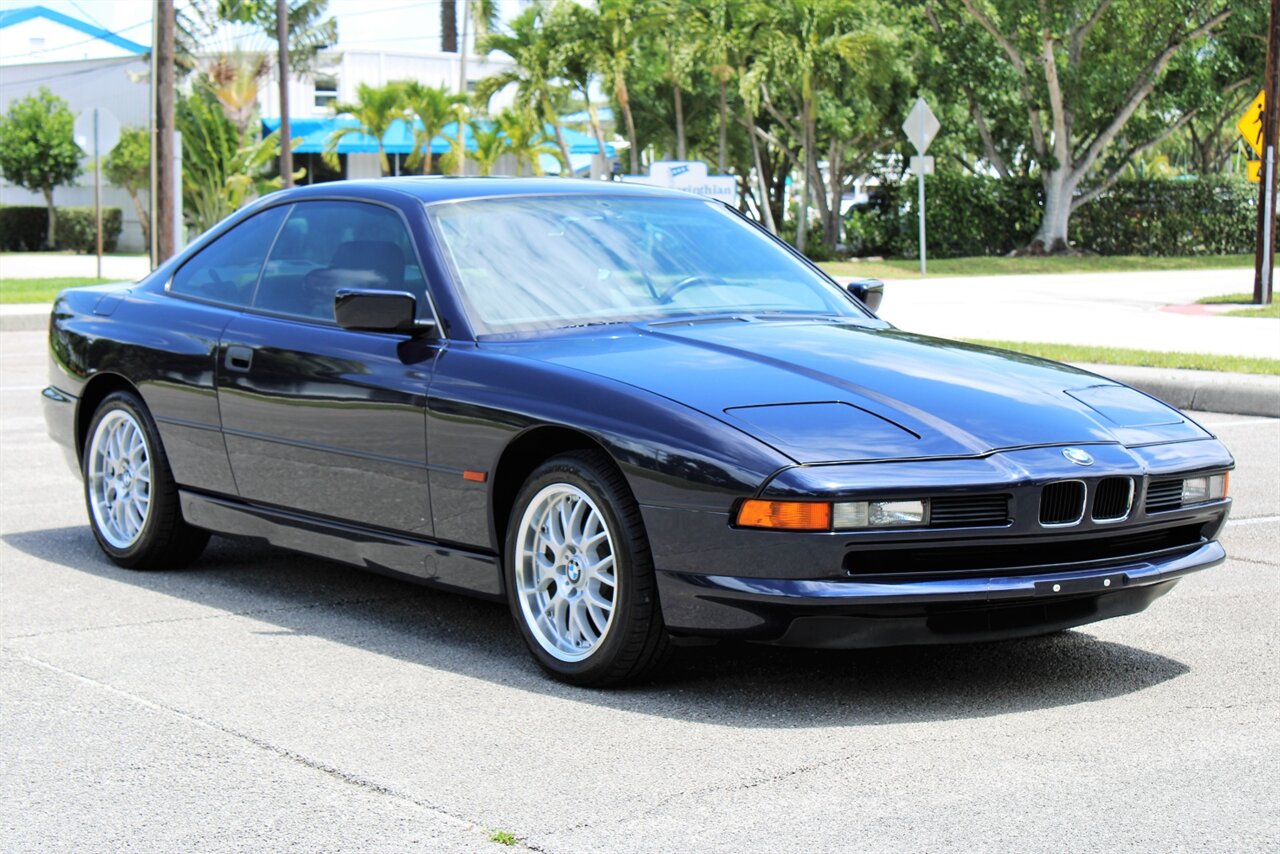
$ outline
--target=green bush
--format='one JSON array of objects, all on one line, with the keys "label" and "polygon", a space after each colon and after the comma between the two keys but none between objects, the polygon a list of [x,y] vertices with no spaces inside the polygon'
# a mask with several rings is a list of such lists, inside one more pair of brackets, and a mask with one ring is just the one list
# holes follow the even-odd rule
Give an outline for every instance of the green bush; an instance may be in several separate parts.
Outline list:
[{"label": "green bush", "polygon": [[[0,206],[0,251],[43,251],[47,227],[47,208],[33,206]],[[91,253],[96,251],[93,207],[58,207],[57,212],[55,238],[57,249],[69,249],[77,252]],[[103,219],[103,249],[108,252],[115,251],[123,226],[122,212],[120,208],[104,207],[102,211]]]},{"label": "green bush", "polygon": [[[94,208],[88,207],[67,207],[57,209],[56,234],[57,249],[68,249],[82,253],[96,253]],[[122,212],[120,208],[104,207],[102,211],[103,245],[103,252],[112,252],[116,249],[122,228]]]},{"label": "green bush", "polygon": [[3,206],[0,210],[0,251],[37,251],[44,248],[47,229],[47,209],[43,207]]},{"label": "green bush", "polygon": [[1153,256],[1248,253],[1254,249],[1258,192],[1255,186],[1240,178],[1209,176],[1192,179],[1165,179],[1120,181],[1101,196],[1073,213],[1070,228],[1073,244],[1103,255],[1149,255]]},{"label": "green bush", "polygon": [[[1104,255],[1136,255],[1159,256],[1238,253],[1252,251],[1257,191],[1241,179],[1212,177],[1123,181],[1071,214],[1070,233],[1074,247]],[[941,173],[926,177],[927,250],[930,257],[999,256],[1027,246],[1039,225],[1043,200],[1042,184],[1035,178],[995,179],[955,173]],[[886,182],[872,193],[871,201],[855,207],[846,217],[846,239],[853,254],[918,258],[917,185],[912,177],[900,183]]]}]

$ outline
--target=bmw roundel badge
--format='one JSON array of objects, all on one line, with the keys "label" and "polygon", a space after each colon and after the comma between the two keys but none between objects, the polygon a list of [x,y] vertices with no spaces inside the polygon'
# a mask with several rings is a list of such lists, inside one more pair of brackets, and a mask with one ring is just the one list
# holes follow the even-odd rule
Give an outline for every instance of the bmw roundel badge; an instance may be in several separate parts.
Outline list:
[{"label": "bmw roundel badge", "polygon": [[1078,465],[1085,466],[1089,466],[1093,464],[1094,458],[1087,452],[1082,449],[1073,447],[1066,447],[1062,452],[1064,457],[1068,460]]}]

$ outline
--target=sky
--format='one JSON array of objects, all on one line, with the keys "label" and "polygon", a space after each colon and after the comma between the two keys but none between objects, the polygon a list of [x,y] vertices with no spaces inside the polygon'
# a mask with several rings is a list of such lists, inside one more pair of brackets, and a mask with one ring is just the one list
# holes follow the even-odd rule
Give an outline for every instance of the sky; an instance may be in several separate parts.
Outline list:
[{"label": "sky", "polygon": [[[339,21],[339,48],[374,50],[381,48],[398,51],[438,51],[440,44],[440,0],[330,0],[328,12]],[[142,44],[150,44],[150,24],[155,0],[0,0],[0,10],[9,10],[38,4],[113,31],[123,37]],[[262,49],[266,44],[258,33],[245,33],[237,38],[229,34],[219,39],[215,49],[230,49],[238,45],[245,49]],[[502,20],[514,14],[518,5],[517,0],[503,0],[500,4]],[[186,5],[185,0],[176,0],[179,9]],[[463,3],[458,1],[458,10],[461,17]]]}]

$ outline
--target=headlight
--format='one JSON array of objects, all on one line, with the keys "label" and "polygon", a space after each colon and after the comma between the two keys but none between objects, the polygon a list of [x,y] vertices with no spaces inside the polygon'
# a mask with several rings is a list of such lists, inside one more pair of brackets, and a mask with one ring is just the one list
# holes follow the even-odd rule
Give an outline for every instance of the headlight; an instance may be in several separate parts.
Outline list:
[{"label": "headlight", "polygon": [[833,521],[835,529],[879,528],[884,527],[922,526],[928,523],[928,502],[923,500],[912,500],[908,501],[878,501],[842,502],[834,504]]},{"label": "headlight", "polygon": [[740,527],[802,531],[821,531],[924,526],[928,524],[929,500],[898,500],[843,502],[834,503],[815,501],[777,501],[750,499],[741,503],[736,516],[736,525]]},{"label": "headlight", "polygon": [[1202,503],[1221,499],[1225,497],[1227,492],[1228,476],[1225,472],[1221,474],[1184,479],[1182,487],[1181,503],[1184,505]]}]

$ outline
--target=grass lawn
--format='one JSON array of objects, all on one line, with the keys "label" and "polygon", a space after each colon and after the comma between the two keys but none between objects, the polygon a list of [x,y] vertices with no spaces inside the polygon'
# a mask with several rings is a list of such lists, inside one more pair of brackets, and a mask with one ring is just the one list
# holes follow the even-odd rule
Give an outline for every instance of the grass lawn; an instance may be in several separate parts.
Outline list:
[{"label": "grass lawn", "polygon": [[1087,363],[1233,372],[1240,373],[1280,375],[1280,360],[1262,358],[1218,355],[1214,354],[1168,352],[1094,346],[968,339],[972,343],[1014,351],[1062,362]]},{"label": "grass lawn", "polygon": [[[928,277],[994,275],[1027,275],[1060,273],[1143,272],[1173,270],[1221,269],[1253,266],[1253,254],[1175,257],[1115,256],[1060,256],[1015,258],[1003,257],[975,257],[927,260]],[[836,276],[868,277],[901,279],[920,278],[918,260],[890,259],[882,261],[856,261],[826,262],[819,265],[830,274]]]},{"label": "grass lawn", "polygon": [[103,283],[114,280],[89,277],[63,277],[57,278],[0,279],[0,303],[50,303],[58,292],[65,288]]},{"label": "grass lawn", "polygon": [[1273,302],[1266,306],[1252,306],[1253,293],[1240,293],[1201,298],[1197,302],[1201,304],[1238,304],[1243,306],[1241,309],[1225,312],[1223,316],[1240,317],[1253,317],[1280,318],[1280,302],[1273,297]]}]

